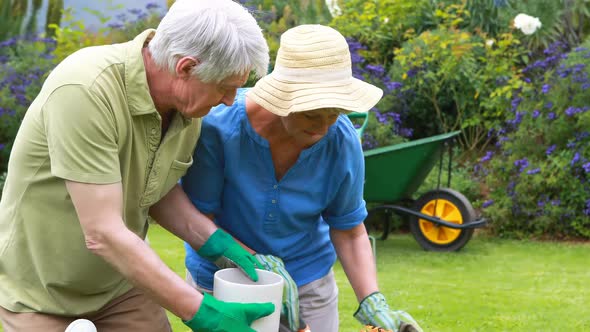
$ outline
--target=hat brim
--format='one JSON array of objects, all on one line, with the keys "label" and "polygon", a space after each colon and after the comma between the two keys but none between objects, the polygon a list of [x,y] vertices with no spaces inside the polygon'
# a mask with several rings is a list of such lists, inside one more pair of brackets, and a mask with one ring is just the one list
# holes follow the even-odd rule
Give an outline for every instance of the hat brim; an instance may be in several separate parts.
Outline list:
[{"label": "hat brim", "polygon": [[324,108],[337,108],[353,112],[365,113],[375,106],[382,96],[384,92],[379,88],[355,78],[351,78],[343,81],[336,81],[320,83],[298,83],[281,81],[275,78],[272,73],[259,80],[253,88],[248,91],[247,96],[265,109],[280,116],[286,116],[291,113],[309,111]]}]

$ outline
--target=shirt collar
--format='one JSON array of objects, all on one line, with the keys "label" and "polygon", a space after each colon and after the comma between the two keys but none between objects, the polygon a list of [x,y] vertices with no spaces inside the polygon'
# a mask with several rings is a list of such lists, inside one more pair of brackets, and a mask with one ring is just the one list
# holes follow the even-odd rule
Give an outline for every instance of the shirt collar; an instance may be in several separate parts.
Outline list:
[{"label": "shirt collar", "polygon": [[130,112],[132,116],[141,115],[157,112],[150,94],[142,53],[145,42],[152,38],[155,33],[155,29],[148,29],[143,32],[126,44],[125,69],[125,84],[127,88],[127,99]]}]

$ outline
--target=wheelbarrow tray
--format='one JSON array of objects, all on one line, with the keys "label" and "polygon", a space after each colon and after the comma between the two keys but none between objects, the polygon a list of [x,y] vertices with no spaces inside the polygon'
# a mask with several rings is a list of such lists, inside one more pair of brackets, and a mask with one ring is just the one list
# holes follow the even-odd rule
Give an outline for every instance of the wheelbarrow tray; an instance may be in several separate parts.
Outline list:
[{"label": "wheelbarrow tray", "polygon": [[411,198],[432,169],[440,159],[446,141],[458,135],[460,130],[416,140],[364,151],[365,169],[364,199],[368,202],[383,203],[389,203]]}]

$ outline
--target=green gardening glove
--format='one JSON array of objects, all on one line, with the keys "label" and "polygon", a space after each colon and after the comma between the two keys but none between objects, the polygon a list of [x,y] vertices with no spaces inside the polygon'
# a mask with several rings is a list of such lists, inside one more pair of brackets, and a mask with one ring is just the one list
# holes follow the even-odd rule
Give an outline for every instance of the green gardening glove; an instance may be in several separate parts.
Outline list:
[{"label": "green gardening glove", "polygon": [[265,270],[273,272],[281,276],[284,280],[283,298],[281,314],[286,320],[291,331],[298,331],[300,327],[299,312],[299,302],[298,289],[296,284],[287,271],[281,258],[271,255],[266,255],[256,254],[255,256],[262,265]]},{"label": "green gardening glove", "polygon": [[247,251],[233,239],[233,237],[221,229],[217,229],[197,252],[201,256],[213,262],[224,260],[229,260],[244,272],[248,277],[254,281],[258,281],[258,276],[255,270],[257,268],[263,269],[263,268],[255,257]]},{"label": "green gardening glove", "polygon": [[182,322],[195,332],[205,331],[210,332],[256,332],[250,326],[253,321],[265,316],[271,315],[274,311],[274,304],[270,303],[247,303],[245,304],[219,301],[209,294],[205,293],[204,298],[199,309],[195,315],[191,320]]},{"label": "green gardening glove", "polygon": [[412,317],[412,316],[404,311],[399,310],[395,311],[390,309],[383,294],[379,292],[374,292],[362,300],[356,312],[354,313],[354,317],[363,324],[379,327],[391,330],[394,332],[421,332],[423,331]]}]

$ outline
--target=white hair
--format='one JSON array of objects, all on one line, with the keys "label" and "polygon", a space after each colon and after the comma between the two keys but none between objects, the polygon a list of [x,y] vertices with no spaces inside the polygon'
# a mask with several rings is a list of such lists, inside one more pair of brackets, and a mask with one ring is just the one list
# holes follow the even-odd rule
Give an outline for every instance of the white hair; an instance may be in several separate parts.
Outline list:
[{"label": "white hair", "polygon": [[192,74],[204,82],[219,82],[232,75],[240,75],[253,71],[257,77],[262,77],[267,73],[269,61],[269,53],[268,46],[260,28],[255,19],[242,5],[230,0],[176,0],[158,26],[155,35],[148,45],[153,61],[160,67],[174,73],[177,62],[182,57],[189,56],[197,58],[200,62],[193,70]]}]

